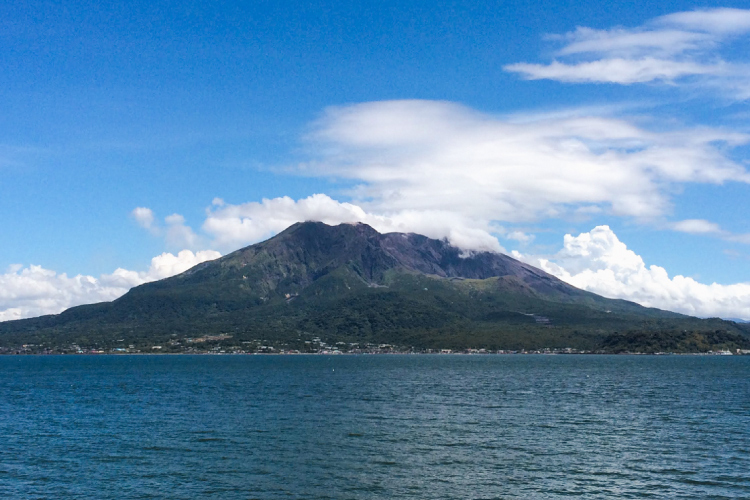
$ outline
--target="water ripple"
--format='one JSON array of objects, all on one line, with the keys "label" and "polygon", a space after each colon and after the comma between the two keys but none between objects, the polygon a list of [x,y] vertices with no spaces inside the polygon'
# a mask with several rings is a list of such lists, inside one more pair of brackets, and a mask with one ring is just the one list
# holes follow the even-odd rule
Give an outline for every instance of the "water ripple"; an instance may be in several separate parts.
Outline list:
[{"label": "water ripple", "polygon": [[461,356],[115,357],[0,357],[0,498],[199,499],[365,499],[388,498],[420,499],[623,498],[750,498],[750,357]]}]

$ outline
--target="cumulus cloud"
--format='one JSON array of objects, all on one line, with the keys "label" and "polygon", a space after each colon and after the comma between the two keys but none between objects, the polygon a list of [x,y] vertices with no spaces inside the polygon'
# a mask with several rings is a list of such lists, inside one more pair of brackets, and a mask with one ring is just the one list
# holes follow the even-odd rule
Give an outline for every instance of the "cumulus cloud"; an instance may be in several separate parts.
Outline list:
[{"label": "cumulus cloud", "polygon": [[136,207],[131,213],[132,216],[140,226],[150,231],[156,230],[156,227],[154,226],[155,218],[153,211],[149,208],[145,207]]},{"label": "cumulus cloud", "polygon": [[726,285],[701,283],[692,278],[679,275],[670,278],[665,268],[655,265],[647,266],[642,258],[626,246],[608,226],[598,226],[591,231],[575,236],[565,235],[563,249],[551,257],[545,258],[525,255],[513,251],[514,256],[544,270],[577,287],[606,297],[630,300],[646,306],[659,308],[701,317],[718,317],[750,319],[750,282]]},{"label": "cumulus cloud", "polygon": [[196,248],[203,244],[202,238],[194,232],[192,228],[186,224],[185,218],[179,214],[173,214],[165,218],[166,227],[165,230],[165,239],[167,244],[173,248]]},{"label": "cumulus cloud", "polygon": [[135,219],[138,224],[155,236],[163,237],[166,243],[170,249],[182,248],[195,249],[207,246],[205,240],[199,235],[187,224],[185,219],[182,215],[175,213],[164,218],[164,224],[159,224],[154,213],[150,208],[144,207],[137,207],[131,212],[131,216]]},{"label": "cumulus cloud", "polygon": [[112,274],[105,274],[101,276],[101,280],[105,285],[131,288],[144,283],[159,280],[179,274],[203,262],[214,260],[221,257],[221,253],[214,250],[206,250],[195,252],[188,250],[182,250],[175,255],[167,252],[152,258],[148,270],[139,272],[126,270],[121,268],[116,269]]},{"label": "cumulus cloud", "polygon": [[189,250],[183,250],[176,255],[164,253],[153,258],[148,270],[139,272],[118,268],[111,274],[104,274],[97,278],[85,275],[69,276],[65,273],[60,273],[35,265],[24,267],[20,265],[11,266],[6,272],[0,275],[0,321],[4,321],[58,313],[70,307],[78,305],[113,300],[121,296],[134,286],[178,274],[202,262],[215,259],[222,255],[218,252],[210,250],[194,253]]},{"label": "cumulus cloud", "polygon": [[744,99],[750,97],[750,68],[745,60],[725,60],[722,49],[730,42],[738,40],[745,42],[750,31],[750,10],[720,8],[676,13],[654,19],[640,27],[599,30],[583,27],[562,35],[548,36],[549,40],[562,44],[556,55],[559,59],[547,64],[517,63],[505,66],[506,71],[518,73],[528,80],[547,79],[569,82],[590,82],[628,84],[657,81],[671,83],[690,80],[693,84],[706,85],[723,88],[737,98]]},{"label": "cumulus cloud", "polygon": [[[627,247],[608,226],[598,226],[591,231],[577,236],[565,235],[562,249],[550,257],[527,255],[514,251],[511,255],[546,271],[575,286],[607,297],[626,299],[648,306],[704,317],[726,317],[750,319],[750,282],[727,285],[702,283],[692,278],[678,275],[671,278],[665,268],[655,265],[647,266],[641,257]],[[178,274],[200,263],[220,257],[220,252],[183,250],[177,254],[165,253],[153,258],[149,270],[138,272],[119,268],[110,274],[103,274],[98,278],[80,275],[72,277],[36,266],[13,266],[0,276],[0,321],[57,313],[75,305],[113,300],[121,296],[134,286]],[[214,214],[217,219],[233,219],[243,227],[243,238],[262,239],[267,235],[263,231],[279,232],[306,214],[331,215],[333,219],[322,219],[330,223],[341,222],[348,210],[348,222],[362,221],[374,225],[380,231],[402,230],[415,222],[407,219],[397,220],[369,215],[358,207],[337,202],[324,195],[317,195],[300,201],[283,198],[238,206],[224,205],[234,213]],[[489,235],[492,227],[475,233],[466,231],[466,237],[492,238],[494,243],[488,241],[489,249],[499,249],[498,240]],[[264,215],[277,212],[278,205],[284,206],[286,218],[274,218],[271,222]],[[438,233],[444,232],[444,223],[434,222]],[[523,239],[522,235],[511,232],[506,237]],[[462,221],[451,219],[446,223],[454,222],[460,228]],[[236,233],[231,230],[223,236],[229,237]],[[421,216],[414,220],[426,223]]]}]

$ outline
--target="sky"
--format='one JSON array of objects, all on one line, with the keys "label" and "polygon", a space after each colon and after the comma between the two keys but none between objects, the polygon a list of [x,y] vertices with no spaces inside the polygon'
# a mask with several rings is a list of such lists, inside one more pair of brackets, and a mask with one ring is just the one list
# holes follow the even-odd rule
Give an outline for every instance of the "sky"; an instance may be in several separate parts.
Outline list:
[{"label": "sky", "polygon": [[133,286],[179,273],[196,264],[268,238],[297,221],[366,222],[380,231],[414,232],[445,239],[467,251],[502,251],[594,293],[693,315],[750,320],[750,40],[750,6],[745,2],[514,1],[242,2],[143,1],[111,2],[10,0],[0,7],[0,321],[58,313],[71,306],[116,299]]}]

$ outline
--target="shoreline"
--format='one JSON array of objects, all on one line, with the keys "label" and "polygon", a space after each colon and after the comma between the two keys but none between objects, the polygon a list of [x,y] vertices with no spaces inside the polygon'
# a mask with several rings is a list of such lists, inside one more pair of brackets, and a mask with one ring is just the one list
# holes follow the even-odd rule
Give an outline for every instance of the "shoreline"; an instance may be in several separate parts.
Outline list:
[{"label": "shoreline", "polygon": [[617,353],[605,352],[555,352],[533,351],[519,351],[517,352],[486,352],[482,353],[460,352],[441,353],[435,352],[174,352],[170,353],[164,352],[72,352],[68,353],[54,352],[43,353],[27,352],[2,352],[0,356],[118,356],[255,356],[382,356],[386,355],[401,356],[409,355],[418,356],[553,356],[561,355],[568,356],[576,355],[581,356],[748,356],[750,353],[725,351],[693,352],[621,352]]}]

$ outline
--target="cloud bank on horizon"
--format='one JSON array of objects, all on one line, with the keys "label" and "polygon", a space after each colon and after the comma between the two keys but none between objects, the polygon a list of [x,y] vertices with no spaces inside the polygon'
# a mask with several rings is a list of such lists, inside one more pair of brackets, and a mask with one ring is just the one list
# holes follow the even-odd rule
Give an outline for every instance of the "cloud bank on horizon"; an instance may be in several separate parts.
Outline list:
[{"label": "cloud bank on horizon", "polygon": [[[607,227],[593,222],[597,217],[615,217],[654,228],[750,245],[750,234],[734,233],[717,222],[701,218],[674,219],[673,201],[686,186],[750,185],[747,163],[733,153],[750,145],[750,133],[719,127],[682,125],[670,119],[659,120],[640,110],[636,117],[610,109],[573,108],[553,113],[524,112],[500,116],[487,114],[452,101],[398,100],[361,103],[327,108],[304,137],[306,160],[285,168],[280,174],[342,181],[346,187],[333,195],[322,193],[296,199],[286,196],[234,204],[215,198],[208,208],[200,228],[191,227],[180,213],[158,217],[150,207],[137,207],[129,215],[138,225],[170,247],[184,250],[154,257],[147,271],[116,270],[110,274],[71,277],[37,266],[13,266],[0,276],[0,321],[59,312],[74,305],[115,299],[135,285],[171,276],[228,251],[269,238],[297,221],[318,220],[326,223],[365,222],[381,232],[415,232],[446,240],[467,251],[506,252],[503,242],[531,243],[536,236],[514,226],[550,220],[588,220],[594,228],[577,236],[566,234],[560,251],[546,255],[515,251],[511,254],[581,288],[606,296],[689,314],[750,319],[750,283],[707,284],[679,275],[671,277],[664,267],[648,265]],[[638,27],[582,28],[547,39],[559,46],[551,63],[513,63],[503,68],[528,80],[550,80],[570,83],[663,84],[672,89],[719,89],[724,99],[750,99],[750,64],[726,48],[744,44],[750,34],[750,10],[720,8],[677,13],[653,19]]]},{"label": "cloud bank on horizon", "polygon": [[625,245],[608,226],[598,226],[589,232],[577,236],[565,235],[563,249],[549,257],[527,256],[515,251],[511,253],[514,257],[537,267],[579,288],[607,297],[629,300],[645,306],[674,311],[694,316],[750,319],[750,282],[727,285],[701,283],[692,278],[679,275],[670,278],[665,268],[655,265],[647,266],[642,258]]},{"label": "cloud bank on horizon", "polygon": [[149,270],[138,272],[119,268],[110,274],[104,274],[97,278],[86,275],[77,275],[72,277],[35,265],[24,267],[20,265],[11,266],[6,272],[0,275],[0,321],[5,321],[58,313],[73,306],[114,300],[123,295],[134,286],[176,275],[202,262],[215,259],[221,256],[219,252],[211,250],[198,251],[182,250],[178,254],[164,253],[153,258]]}]

